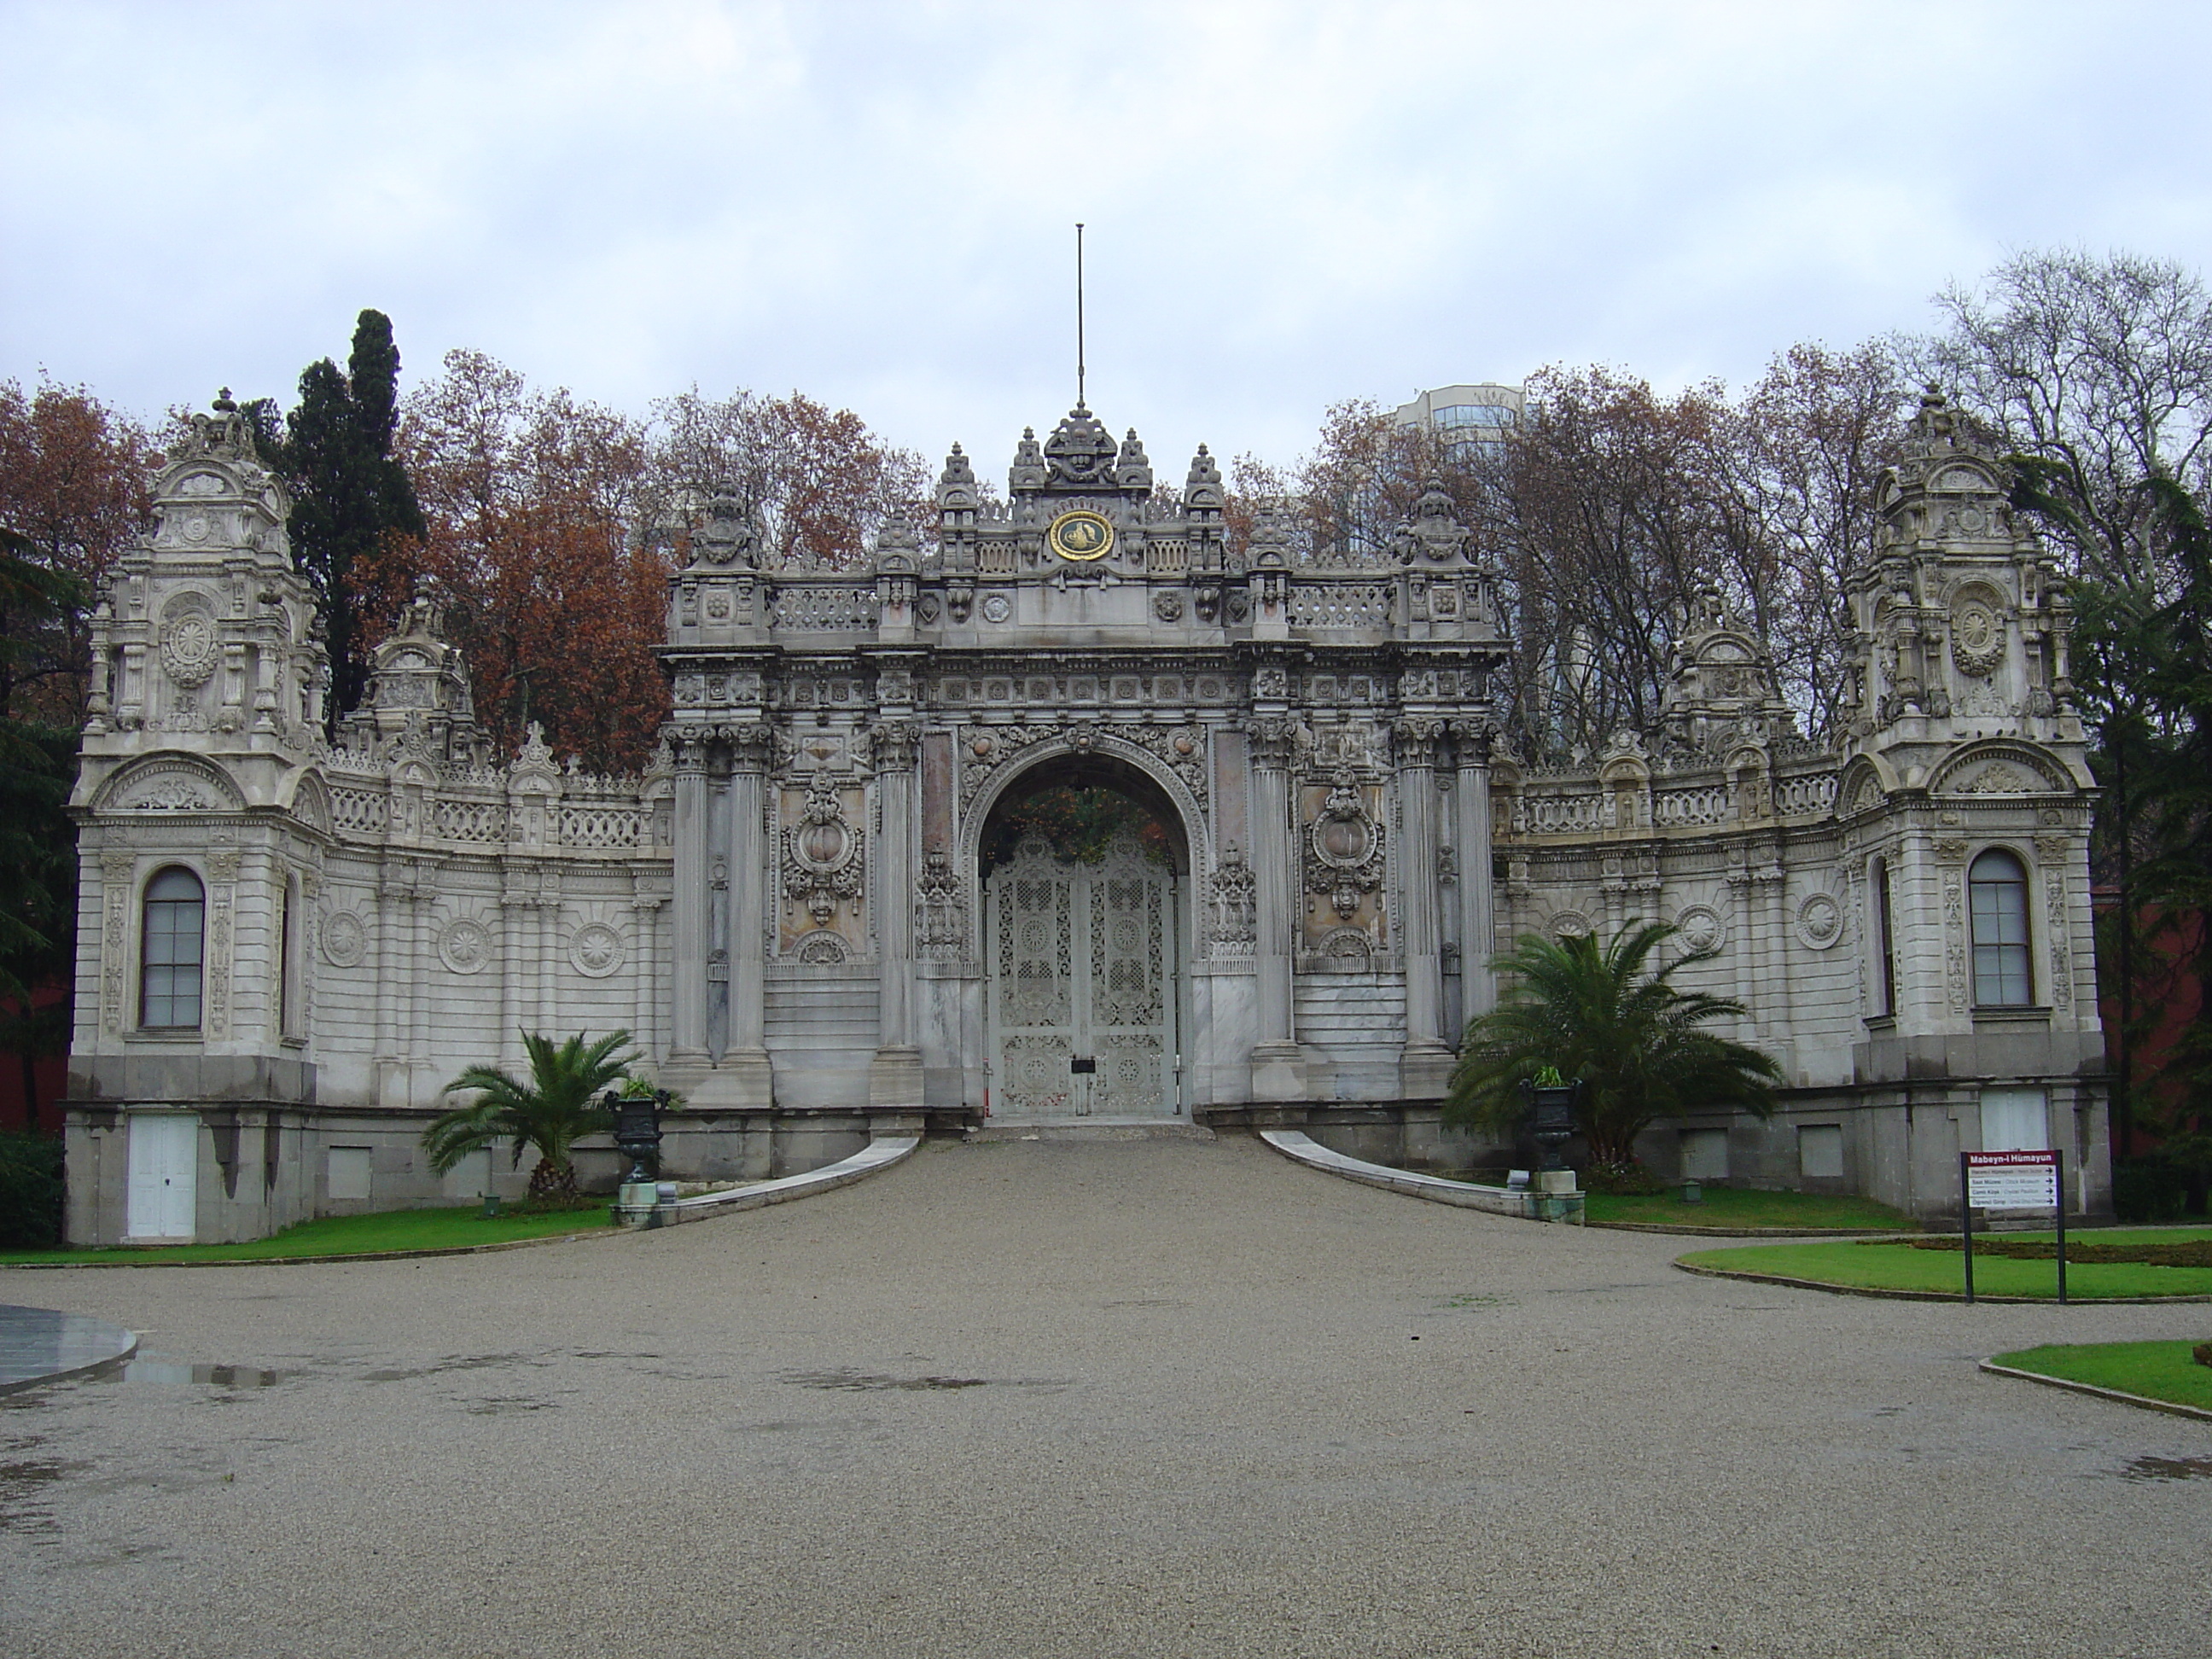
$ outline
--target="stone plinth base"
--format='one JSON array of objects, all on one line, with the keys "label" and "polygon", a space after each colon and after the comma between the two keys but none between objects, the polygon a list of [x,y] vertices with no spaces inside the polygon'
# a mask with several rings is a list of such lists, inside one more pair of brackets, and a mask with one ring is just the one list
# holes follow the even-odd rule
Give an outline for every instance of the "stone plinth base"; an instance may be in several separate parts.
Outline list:
[{"label": "stone plinth base", "polygon": [[1451,1076],[1457,1057],[1451,1050],[1437,1043],[1407,1044],[1401,1053],[1401,1098],[1409,1101],[1441,1100],[1449,1091]]},{"label": "stone plinth base", "polygon": [[878,1048],[871,1062],[868,1079],[870,1111],[874,1114],[887,1111],[918,1114],[924,1107],[924,1073],[921,1049],[909,1046],[886,1046]]},{"label": "stone plinth base", "polygon": [[1251,1051],[1251,1097],[1256,1101],[1304,1101],[1308,1097],[1308,1075],[1305,1054],[1295,1042],[1273,1042],[1256,1044]]},{"label": "stone plinth base", "polygon": [[773,1068],[765,1049],[732,1050],[726,1052],[719,1061],[706,1065],[672,1058],[662,1068],[658,1082],[684,1097],[687,1108],[703,1110],[766,1110],[774,1104]]}]

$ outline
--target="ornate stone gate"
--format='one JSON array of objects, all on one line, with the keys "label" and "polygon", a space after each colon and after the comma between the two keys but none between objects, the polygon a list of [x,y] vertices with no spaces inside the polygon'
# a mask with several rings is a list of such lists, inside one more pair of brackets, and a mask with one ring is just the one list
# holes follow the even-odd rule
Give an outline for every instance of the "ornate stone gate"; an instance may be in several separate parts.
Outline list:
[{"label": "ornate stone gate", "polygon": [[1068,1118],[1142,1119],[1182,1116],[1177,1047],[1181,938],[1175,874],[1124,830],[1095,864],[1063,858],[1042,838],[1029,838],[985,879],[991,1069],[997,1080],[993,1115],[1013,1122]]}]

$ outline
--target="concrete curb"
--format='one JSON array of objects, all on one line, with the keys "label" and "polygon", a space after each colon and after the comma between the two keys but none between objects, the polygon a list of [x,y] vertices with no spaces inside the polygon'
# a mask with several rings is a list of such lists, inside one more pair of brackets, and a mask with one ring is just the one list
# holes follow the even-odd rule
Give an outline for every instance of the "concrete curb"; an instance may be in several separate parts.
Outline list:
[{"label": "concrete curb", "polygon": [[474,1245],[436,1247],[404,1250],[186,1261],[162,1259],[150,1248],[148,1259],[51,1263],[26,1261],[0,1263],[0,1270],[64,1271],[91,1269],[202,1268],[309,1265],[407,1260],[501,1252],[557,1243],[590,1242],[624,1236],[605,1221],[594,1224],[589,1231],[554,1234]]},{"label": "concrete curb", "polygon": [[2072,1380],[1999,1364],[1986,1359],[1978,1363],[1979,1370],[1994,1375],[2013,1377],[2143,1408],[2212,1423],[2212,1410],[2124,1392]]},{"label": "concrete curb", "polygon": [[484,1254],[562,1243],[597,1242],[630,1237],[642,1227],[664,1226],[787,1201],[848,1185],[902,1160],[920,1146],[920,1137],[895,1137],[878,1140],[853,1156],[820,1170],[715,1194],[704,1194],[637,1212],[640,1216],[662,1215],[669,1218],[616,1225],[599,1223],[585,1231],[480,1244],[404,1250],[193,1261],[152,1259],[82,1262],[0,1262],[0,1268],[45,1271],[88,1269],[203,1268],[314,1265],[396,1261]]},{"label": "concrete curb", "polygon": [[1852,1228],[1769,1228],[1710,1226],[1591,1220],[1586,1224],[1594,1228],[1688,1237],[1788,1239],[1882,1237],[1910,1238],[1922,1236],[1893,1228],[1868,1229]]},{"label": "concrete curb", "polygon": [[[1964,1304],[1963,1293],[1848,1285],[1745,1270],[1730,1270],[1690,1264],[1678,1258],[1671,1265],[1679,1270],[1694,1275],[1774,1285],[1873,1298]],[[2195,1304],[2212,1303],[2212,1295],[2191,1294],[2169,1296],[2120,1297],[2069,1295],[2067,1305],[2097,1306]],[[2021,1297],[1978,1292],[1974,1302],[2034,1306],[2057,1306],[2054,1297]]]},{"label": "concrete curb", "polygon": [[[90,1316],[58,1310],[0,1305],[0,1395],[97,1372],[130,1358],[139,1347],[139,1334]],[[46,1349],[44,1367],[33,1370],[27,1354]]]},{"label": "concrete curb", "polygon": [[1302,1131],[1265,1128],[1258,1137],[1279,1154],[1324,1173],[1435,1202],[1526,1219],[1568,1218],[1545,1217],[1538,1206],[1547,1199],[1568,1200],[1579,1221],[1583,1194],[1546,1194],[1462,1182],[1376,1164],[1339,1153],[1315,1141]]},{"label": "concrete curb", "polygon": [[919,1149],[921,1136],[881,1137],[848,1158],[817,1170],[719,1193],[706,1194],[649,1206],[616,1206],[616,1216],[626,1232],[684,1224],[785,1202],[851,1184],[899,1164]]}]

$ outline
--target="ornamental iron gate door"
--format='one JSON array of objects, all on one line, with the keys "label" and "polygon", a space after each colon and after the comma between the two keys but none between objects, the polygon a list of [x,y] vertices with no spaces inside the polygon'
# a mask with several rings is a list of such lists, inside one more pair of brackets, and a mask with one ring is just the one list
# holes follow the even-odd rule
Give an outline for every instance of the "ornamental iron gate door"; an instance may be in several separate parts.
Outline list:
[{"label": "ornamental iron gate door", "polygon": [[1060,861],[1042,838],[1028,839],[987,878],[994,1119],[1018,1121],[1084,1117],[1134,1118],[1181,1115],[1176,1074],[1176,885],[1174,872],[1146,858],[1133,836],[1123,833],[1097,864]]}]

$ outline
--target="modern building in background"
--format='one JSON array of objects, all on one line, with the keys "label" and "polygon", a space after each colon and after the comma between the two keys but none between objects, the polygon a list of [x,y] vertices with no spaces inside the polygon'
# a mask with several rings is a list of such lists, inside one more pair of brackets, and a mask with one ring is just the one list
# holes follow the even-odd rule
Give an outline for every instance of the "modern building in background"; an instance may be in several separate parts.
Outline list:
[{"label": "modern building in background", "polygon": [[1525,412],[1525,395],[1520,387],[1492,383],[1456,385],[1421,392],[1395,412],[1400,425],[1425,426],[1434,429],[1449,447],[1500,443],[1506,431],[1519,424]]}]

